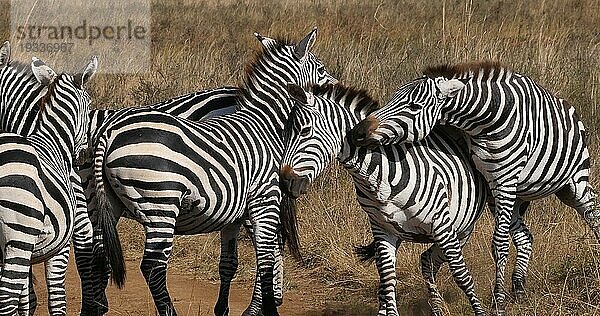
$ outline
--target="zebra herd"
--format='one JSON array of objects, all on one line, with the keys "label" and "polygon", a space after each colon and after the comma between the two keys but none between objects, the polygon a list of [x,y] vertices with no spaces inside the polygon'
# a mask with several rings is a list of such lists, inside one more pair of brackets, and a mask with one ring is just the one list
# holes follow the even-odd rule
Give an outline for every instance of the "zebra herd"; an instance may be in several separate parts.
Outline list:
[{"label": "zebra herd", "polygon": [[65,275],[71,239],[82,284],[82,315],[102,315],[109,311],[105,291],[110,277],[119,288],[125,284],[125,265],[116,225],[120,217],[129,217],[143,224],[146,239],[141,268],[159,315],[177,315],[166,285],[167,265],[175,236],[221,231],[220,290],[214,313],[228,316],[229,287],[237,269],[237,236],[242,225],[251,233],[257,265],[253,299],[243,315],[276,315],[283,298],[283,245],[300,258],[294,199],[300,196],[335,157],[353,176],[358,201],[368,216],[374,242],[356,249],[362,259],[374,258],[380,278],[378,315],[399,315],[396,300],[396,250],[402,241],[434,244],[421,255],[421,267],[433,314],[443,315],[443,299],[436,286],[436,274],[446,261],[454,279],[469,300],[476,316],[486,312],[475,291],[475,282],[464,261],[462,250],[486,204],[497,220],[492,241],[496,275],[493,304],[497,315],[505,315],[504,275],[511,236],[518,253],[511,284],[516,298],[525,297],[525,282],[533,238],[522,218],[531,200],[554,194],[581,214],[596,235],[600,237],[600,215],[589,180],[589,161],[584,128],[573,108],[531,80],[497,63],[472,63],[427,68],[423,76],[403,85],[386,105],[381,106],[365,91],[340,85],[311,51],[317,34],[316,28],[296,44],[254,33],[263,48],[247,68],[242,85],[196,92],[152,105],[119,110],[89,110],[90,99],[83,86],[97,71],[98,61],[94,56],[78,74],[58,74],[34,56],[30,65],[10,60],[10,43],[0,46],[0,219],[2,265],[0,279],[0,315],[33,315],[36,306],[31,264],[45,261],[50,315],[66,315]]}]

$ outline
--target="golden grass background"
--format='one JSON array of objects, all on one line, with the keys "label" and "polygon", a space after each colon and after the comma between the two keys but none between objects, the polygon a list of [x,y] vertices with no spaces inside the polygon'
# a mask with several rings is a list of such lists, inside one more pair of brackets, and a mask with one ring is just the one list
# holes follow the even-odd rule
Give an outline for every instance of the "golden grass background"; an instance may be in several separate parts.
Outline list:
[{"label": "golden grass background", "polygon": [[[320,28],[314,51],[332,73],[344,83],[367,89],[384,102],[401,83],[420,75],[420,70],[426,65],[482,59],[498,60],[531,77],[558,95],[569,100],[578,110],[588,130],[592,160],[592,182],[600,189],[597,179],[600,95],[600,2],[595,0],[517,1],[494,0],[484,1],[447,0],[443,1],[404,0],[400,1],[241,0],[235,1],[164,0],[152,2],[152,43],[153,59],[150,73],[143,75],[98,75],[90,85],[97,108],[117,108],[151,103],[201,89],[239,84],[244,64],[260,46],[251,33],[257,31],[266,36],[284,36],[300,40],[314,25]],[[346,172],[334,166],[315,184],[307,195],[299,200],[301,242],[308,264],[302,268],[286,257],[285,289],[289,292],[310,284],[315,295],[314,305],[325,310],[362,315],[373,314],[376,309],[377,274],[373,264],[359,264],[352,254],[352,245],[371,241],[366,218],[355,202],[353,186]],[[534,246],[527,287],[530,299],[524,304],[508,304],[509,315],[600,315],[600,277],[598,245],[576,212],[559,203],[554,197],[534,202],[525,219],[534,235]],[[169,269],[203,278],[218,279],[218,234],[177,238]],[[418,269],[419,256],[425,245],[404,244],[399,248],[397,265],[398,279],[397,294],[400,310],[409,315],[427,315],[426,292]],[[466,260],[474,276],[480,298],[489,306],[494,274],[491,246],[492,219],[487,213],[479,222],[465,250]],[[452,315],[470,314],[470,306],[444,267],[438,281]],[[140,258],[143,247],[143,233],[138,224],[121,220],[121,236],[129,258]],[[240,249],[241,260],[237,280],[250,285],[253,279],[254,255],[247,237],[243,237]],[[0,1],[0,38],[8,38],[8,2]]]}]

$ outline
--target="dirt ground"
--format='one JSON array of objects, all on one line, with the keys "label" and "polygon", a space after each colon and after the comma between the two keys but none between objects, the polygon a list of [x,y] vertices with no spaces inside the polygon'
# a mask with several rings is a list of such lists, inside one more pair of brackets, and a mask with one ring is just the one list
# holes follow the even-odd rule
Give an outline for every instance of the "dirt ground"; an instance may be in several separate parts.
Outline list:
[{"label": "dirt ground", "polygon": [[[218,282],[199,279],[187,276],[170,273],[168,277],[168,285],[171,296],[174,300],[178,315],[213,315],[213,307],[218,295],[219,286]],[[139,263],[134,261],[127,261],[127,279],[124,289],[120,290],[113,286],[109,286],[108,293],[110,308],[109,316],[124,315],[155,315],[153,302],[142,275],[139,270]],[[342,306],[322,306],[322,302],[326,302],[323,285],[312,286],[308,285],[306,287],[284,292],[284,303],[279,309],[280,315],[348,315],[349,311]],[[79,278],[73,260],[70,260],[69,270],[67,274],[68,315],[79,315],[81,298]],[[243,284],[234,282],[231,289],[230,302],[230,315],[240,315],[247,306],[251,297],[251,284]],[[35,287],[38,298],[38,306],[35,315],[48,315],[47,308],[47,293],[45,287],[44,269],[42,263],[33,267],[37,282]],[[370,315],[375,311],[363,312],[351,311],[351,315]]]}]

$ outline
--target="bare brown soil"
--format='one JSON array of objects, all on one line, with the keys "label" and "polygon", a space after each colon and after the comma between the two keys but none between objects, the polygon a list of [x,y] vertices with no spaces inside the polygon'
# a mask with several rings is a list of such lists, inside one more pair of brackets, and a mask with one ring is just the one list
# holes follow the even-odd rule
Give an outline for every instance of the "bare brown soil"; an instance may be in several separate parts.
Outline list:
[{"label": "bare brown soil", "polygon": [[[218,295],[219,287],[218,282],[196,278],[191,276],[169,273],[168,278],[169,291],[174,300],[178,315],[186,316],[213,315],[213,307]],[[115,286],[109,286],[107,293],[109,299],[110,311],[106,316],[129,315],[155,315],[153,302],[143,277],[139,270],[139,261],[127,261],[128,274],[125,287],[120,290]],[[347,309],[340,305],[322,306],[326,290],[322,284],[310,285],[286,292],[284,298],[284,303],[278,310],[283,315],[348,315]],[[80,310],[81,298],[79,278],[73,260],[70,260],[67,276],[68,315],[78,315]],[[234,282],[231,289],[230,304],[230,315],[241,315],[249,303],[252,292],[251,283]],[[47,292],[45,288],[44,268],[41,263],[33,267],[37,282],[35,287],[38,298],[38,306],[35,315],[48,315],[47,308]],[[354,312],[350,315],[371,315],[374,311]]]}]

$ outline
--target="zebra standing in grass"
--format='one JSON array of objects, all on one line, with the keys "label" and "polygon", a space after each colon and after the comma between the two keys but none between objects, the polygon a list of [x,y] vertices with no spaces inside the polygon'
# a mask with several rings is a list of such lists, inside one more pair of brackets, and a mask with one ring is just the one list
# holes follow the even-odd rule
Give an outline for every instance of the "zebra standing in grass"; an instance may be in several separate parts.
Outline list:
[{"label": "zebra standing in grass", "polygon": [[359,145],[379,145],[422,140],[437,123],[455,126],[466,133],[474,162],[487,179],[495,200],[496,210],[496,225],[493,237],[493,251],[496,264],[496,279],[494,293],[496,308],[499,315],[505,315],[504,273],[509,248],[508,235],[512,211],[520,208],[523,213],[530,201],[554,194],[565,204],[576,209],[589,225],[597,237],[600,237],[600,215],[595,202],[596,195],[589,182],[589,157],[583,124],[573,108],[564,100],[556,97],[528,77],[514,72],[496,63],[468,63],[451,66],[439,66],[426,69],[425,76],[403,85],[386,106],[371,115],[353,129],[353,139]]},{"label": "zebra standing in grass", "polygon": [[[7,89],[19,82],[19,87],[12,90],[13,95],[4,95],[0,112],[0,130],[25,136],[31,135],[37,127],[39,112],[37,102],[42,96],[36,87],[38,83],[34,80],[23,80],[19,67],[10,67],[10,58],[11,54],[9,42],[5,42],[0,48],[0,69],[4,69],[0,78],[0,84]],[[77,209],[75,215],[73,238],[79,272],[81,276],[83,297],[82,314],[89,315],[85,311],[86,303],[93,302],[90,296],[93,280],[90,276],[92,261],[92,231],[91,224],[87,215],[87,206],[78,175],[74,169],[71,178],[77,201]],[[66,303],[65,278],[71,245],[67,244],[62,251],[45,262],[47,287],[48,291],[48,309],[50,315],[66,315]],[[30,304],[35,310],[36,299],[35,294],[31,288]]]},{"label": "zebra standing in grass", "polygon": [[[166,288],[166,270],[174,234],[196,234],[220,230],[225,235],[237,235],[241,222],[248,218],[253,225],[258,274],[260,279],[264,314],[276,315],[277,311],[273,297],[273,266],[278,244],[277,238],[279,227],[283,224],[283,235],[290,237],[290,250],[297,253],[297,240],[295,234],[295,217],[286,207],[280,212],[281,195],[278,184],[278,168],[282,153],[281,133],[291,107],[285,88],[288,81],[304,85],[337,81],[325,71],[324,66],[309,50],[316,37],[316,28],[296,45],[256,35],[263,46],[263,50],[249,68],[244,85],[238,98],[239,110],[234,113],[201,122],[194,122],[150,109],[133,109],[119,119],[111,122],[98,140],[94,161],[99,226],[105,235],[103,239],[112,269],[112,277],[119,286],[124,282],[123,259],[114,227],[116,223],[113,217],[120,218],[123,207],[109,211],[109,204],[122,203],[127,214],[144,225],[146,233],[146,245],[141,267],[160,315],[174,315],[175,311]],[[215,311],[216,315],[226,315],[228,297],[219,297]],[[227,271],[229,280],[233,277],[234,271]]]},{"label": "zebra standing in grass", "polygon": [[[194,121],[202,120],[235,112],[237,103],[237,99],[240,89],[235,87],[224,87],[200,91],[180,96],[147,107],[151,108]],[[237,242],[238,234],[234,232],[221,234],[221,259],[218,266],[221,280],[217,309],[226,309],[231,277],[237,271]],[[91,144],[95,143],[99,133],[114,120],[127,113],[129,109],[120,110],[90,110],[90,119],[88,135]],[[107,285],[110,274],[102,269],[94,269],[93,280],[100,283],[91,297],[97,297],[94,309],[94,314],[105,314],[108,310],[108,304],[104,290]],[[82,159],[83,163],[79,170],[89,205],[95,205],[95,188],[93,182],[93,165],[91,160]],[[277,306],[281,305],[283,299],[282,295],[283,259],[281,252],[277,252],[275,265],[274,294]],[[262,303],[259,278],[256,278],[252,299],[243,315],[255,315],[260,309]],[[244,225],[251,237],[252,235],[252,226],[247,220]],[[83,155],[90,156],[94,147],[90,146]],[[88,308],[86,315],[90,315],[92,309]]]},{"label": "zebra standing in grass", "polygon": [[307,94],[299,86],[290,85],[290,95],[296,102],[285,130],[285,151],[280,173],[280,182],[284,191],[295,198],[305,192],[307,188],[336,156],[353,177],[359,203],[368,215],[375,243],[360,249],[362,255],[367,258],[375,256],[380,279],[378,315],[398,315],[395,293],[396,277],[395,266],[397,248],[402,240],[423,243],[434,243],[421,257],[422,273],[429,290],[431,307],[435,315],[443,315],[443,300],[435,285],[435,277],[442,263],[447,262],[457,284],[465,293],[477,315],[485,315],[484,311],[475,293],[473,280],[464,262],[462,248],[472,231],[476,221],[483,211],[487,196],[487,188],[483,177],[468,164],[468,153],[452,138],[447,136],[448,130],[437,130],[429,137],[418,143],[366,149],[359,149],[350,144],[346,137],[346,132],[379,106],[366,92],[340,86],[313,87],[313,94]]},{"label": "zebra standing in grass", "polygon": [[[75,155],[86,143],[86,131],[90,99],[83,86],[97,70],[97,58],[93,58],[82,72],[73,76],[66,74],[57,75],[52,69],[35,57],[30,67],[19,64],[0,69],[0,77],[4,78],[0,87],[3,98],[1,108],[8,108],[7,100],[16,105],[31,101],[28,94],[19,93],[18,89],[27,86],[35,91],[32,95],[42,95],[37,101],[39,114],[35,130],[27,137],[8,132],[0,134],[0,184],[0,231],[3,237],[0,243],[3,259],[3,264],[0,276],[0,315],[14,315],[17,311],[21,315],[33,314],[29,300],[29,292],[32,287],[31,264],[47,260],[64,249],[73,232],[76,203],[71,177]],[[8,77],[12,79],[8,85],[4,79]]]}]

